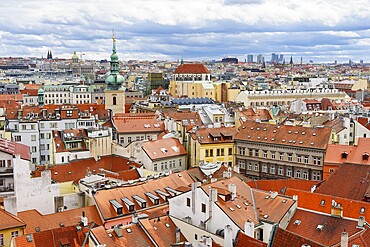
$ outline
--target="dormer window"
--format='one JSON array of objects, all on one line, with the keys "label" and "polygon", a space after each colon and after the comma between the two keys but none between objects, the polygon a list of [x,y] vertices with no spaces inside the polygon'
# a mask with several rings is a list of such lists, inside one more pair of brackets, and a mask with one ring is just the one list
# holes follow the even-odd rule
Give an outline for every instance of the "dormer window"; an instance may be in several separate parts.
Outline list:
[{"label": "dormer window", "polygon": [[364,161],[368,161],[369,159],[369,153],[364,153],[362,156],[362,160]]},{"label": "dormer window", "polygon": [[348,157],[348,153],[346,152],[342,152],[341,157],[342,159],[346,159]]}]

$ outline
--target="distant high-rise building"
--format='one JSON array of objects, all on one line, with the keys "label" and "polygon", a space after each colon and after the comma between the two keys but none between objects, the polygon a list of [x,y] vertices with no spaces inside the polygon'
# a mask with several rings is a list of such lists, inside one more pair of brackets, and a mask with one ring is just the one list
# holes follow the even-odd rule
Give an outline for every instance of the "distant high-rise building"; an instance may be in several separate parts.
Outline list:
[{"label": "distant high-rise building", "polygon": [[279,55],[275,53],[272,53],[271,60],[271,62],[278,62],[279,58]]},{"label": "distant high-rise building", "polygon": [[291,55],[290,61],[290,65],[293,65],[293,59]]},{"label": "distant high-rise building", "polygon": [[282,62],[284,59],[284,55],[282,54],[280,54],[279,58],[279,62]]},{"label": "distant high-rise building", "polygon": [[262,59],[263,61],[264,59],[262,55],[263,54],[259,54],[258,56],[257,54],[257,63],[260,64],[262,63]]},{"label": "distant high-rise building", "polygon": [[247,55],[247,61],[248,63],[252,63],[253,61],[253,56],[254,55],[251,54]]},{"label": "distant high-rise building", "polygon": [[363,64],[364,63],[362,59],[360,60],[360,64]]},{"label": "distant high-rise building", "polygon": [[236,58],[223,58],[222,61],[222,63],[232,63],[237,64],[238,63],[238,59]]}]

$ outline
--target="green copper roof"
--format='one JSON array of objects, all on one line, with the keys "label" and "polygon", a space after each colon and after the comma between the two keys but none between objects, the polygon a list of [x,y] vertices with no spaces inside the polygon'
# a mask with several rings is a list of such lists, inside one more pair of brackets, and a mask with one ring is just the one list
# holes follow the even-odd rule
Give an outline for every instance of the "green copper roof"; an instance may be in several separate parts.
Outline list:
[{"label": "green copper roof", "polygon": [[119,74],[119,64],[118,60],[119,60],[118,56],[116,52],[116,39],[114,35],[112,36],[113,44],[112,53],[110,57],[111,58],[110,65],[110,72],[108,76],[105,81],[107,85],[107,89],[110,90],[118,90],[121,86],[124,81],[124,80],[123,76]]}]

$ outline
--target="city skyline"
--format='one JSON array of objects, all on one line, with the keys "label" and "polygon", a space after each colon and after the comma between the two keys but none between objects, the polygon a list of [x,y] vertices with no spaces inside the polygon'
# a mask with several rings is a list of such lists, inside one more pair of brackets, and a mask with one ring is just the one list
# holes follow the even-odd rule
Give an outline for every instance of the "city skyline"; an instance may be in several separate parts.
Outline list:
[{"label": "city skyline", "polygon": [[266,62],[270,60],[272,53],[284,54],[286,58],[291,56],[295,57],[295,63],[302,56],[305,62],[312,60],[316,62],[346,62],[350,59],[355,62],[362,60],[369,61],[370,29],[366,21],[370,16],[370,7],[366,1],[294,1],[252,0],[189,1],[185,2],[144,0],[127,2],[115,1],[106,2],[102,1],[80,1],[78,5],[71,1],[25,1],[19,0],[0,4],[2,12],[0,28],[1,56],[46,57],[48,49],[53,51],[53,57],[70,58],[75,50],[86,59],[107,59],[111,52],[111,37],[113,29],[117,38],[118,52],[122,60],[138,59],[143,60],[178,60],[182,58],[186,60],[199,60],[220,59],[224,57],[236,57],[243,61],[248,54],[264,54]]}]

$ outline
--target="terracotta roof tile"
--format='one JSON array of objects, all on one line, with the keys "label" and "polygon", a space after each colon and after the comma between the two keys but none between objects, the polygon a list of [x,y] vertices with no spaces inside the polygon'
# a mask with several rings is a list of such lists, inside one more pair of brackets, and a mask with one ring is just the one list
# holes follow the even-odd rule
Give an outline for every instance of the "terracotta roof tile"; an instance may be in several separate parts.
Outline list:
[{"label": "terracotta roof tile", "polygon": [[365,196],[370,198],[370,195],[366,195],[368,189],[370,185],[369,175],[370,173],[370,166],[361,164],[351,164],[345,163],[340,166],[329,178],[322,182],[315,192],[325,194],[346,198],[357,200],[364,200]]},{"label": "terracotta roof tile", "polygon": [[285,230],[281,228],[277,228],[274,237],[271,247],[291,247],[295,246],[300,247],[305,245],[305,244],[311,247],[325,247],[325,245],[320,244],[313,241],[304,237],[298,235],[289,231]]},{"label": "terracotta roof tile", "polygon": [[117,128],[118,133],[145,133],[156,132],[160,133],[160,132],[164,131],[164,125],[163,121],[157,121],[156,118],[151,116],[147,117],[122,117],[118,115],[117,117],[117,115],[113,117],[114,126]]},{"label": "terracotta roof tile", "polygon": [[29,146],[19,143],[7,140],[7,139],[0,138],[0,152],[4,152],[10,154],[14,156],[19,154],[21,159],[29,160],[31,159],[30,150]]},{"label": "terracotta roof tile", "polygon": [[326,149],[328,144],[331,133],[331,128],[309,128],[298,126],[276,125],[261,123],[253,122],[249,122],[245,122],[239,129],[241,130],[235,135],[235,140],[241,140],[253,142],[271,143],[288,146],[301,147],[313,149]]},{"label": "terracotta roof tile", "polygon": [[142,146],[142,148],[151,160],[156,160],[170,158],[170,157],[183,156],[187,154],[187,153],[185,149],[178,139],[174,138],[166,138],[166,139],[144,142]]},{"label": "terracotta roof tile", "polygon": [[0,230],[10,229],[11,228],[22,227],[26,225],[26,224],[23,220],[16,216],[15,216],[8,212],[2,209],[0,209],[0,220],[1,218],[0,225]]},{"label": "terracotta roof tile", "polygon": [[308,191],[312,188],[312,186],[318,183],[317,181],[304,180],[300,179],[279,179],[275,180],[253,180],[246,183],[253,188],[254,188],[266,191],[275,191],[279,193],[280,194],[285,194],[286,189],[288,188],[292,188],[297,189]]},{"label": "terracotta roof tile", "polygon": [[[305,211],[298,208],[290,221],[290,222],[286,229],[287,230],[301,236],[305,237],[321,244],[330,246],[338,243],[341,239],[341,234],[345,229],[351,237],[356,233],[361,231],[361,229],[357,228],[357,221],[350,220],[332,216],[324,215],[310,211]],[[319,229],[320,225],[322,227]]]},{"label": "terracotta roof tile", "polygon": [[235,127],[231,127],[211,128],[203,128],[205,127],[196,129],[196,131],[191,133],[191,136],[193,140],[198,140],[198,142],[202,144],[221,143],[233,143],[234,141],[235,136],[237,135],[237,131]]},{"label": "terracotta roof tile", "polygon": [[210,71],[202,64],[181,64],[174,72],[174,74],[210,74]]},{"label": "terracotta roof tile", "polygon": [[267,244],[263,242],[256,239],[250,237],[246,235],[241,231],[239,231],[236,238],[235,243],[235,247],[267,247]]},{"label": "terracotta roof tile", "polygon": [[18,213],[19,218],[21,218],[27,225],[24,231],[25,234],[34,233],[36,232],[36,227],[42,231],[60,228],[62,223],[65,227],[70,226],[74,226],[81,221],[82,212],[85,212],[85,216],[87,217],[89,222],[93,222],[97,225],[103,225],[98,212],[95,206],[90,206],[88,207],[80,208],[76,209],[68,210],[62,212],[44,215],[40,214],[37,210],[29,210]]}]

